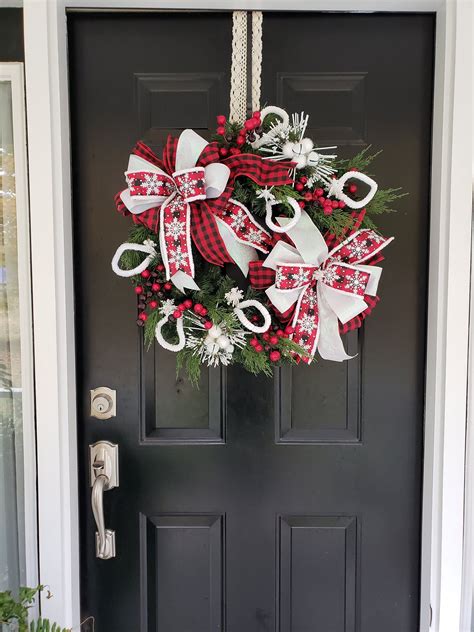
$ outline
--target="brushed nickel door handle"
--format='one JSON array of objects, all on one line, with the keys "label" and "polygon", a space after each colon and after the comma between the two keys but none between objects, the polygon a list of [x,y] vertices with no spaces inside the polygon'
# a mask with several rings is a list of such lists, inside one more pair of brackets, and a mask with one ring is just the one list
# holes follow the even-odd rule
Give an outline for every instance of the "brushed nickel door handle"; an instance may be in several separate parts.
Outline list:
[{"label": "brushed nickel door handle", "polygon": [[105,528],[105,522],[103,504],[103,493],[119,486],[118,475],[118,445],[105,441],[100,441],[89,446],[90,452],[90,481],[92,489],[91,500],[92,510],[97,528],[96,537],[96,556],[101,559],[110,559],[116,556],[115,535],[115,531]]}]

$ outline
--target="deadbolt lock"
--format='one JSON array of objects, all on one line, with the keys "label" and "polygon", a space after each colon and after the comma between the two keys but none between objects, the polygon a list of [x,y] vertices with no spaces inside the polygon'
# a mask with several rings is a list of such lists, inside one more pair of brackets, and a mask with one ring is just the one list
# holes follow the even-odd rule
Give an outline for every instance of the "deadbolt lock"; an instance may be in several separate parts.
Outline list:
[{"label": "deadbolt lock", "polygon": [[99,387],[90,391],[90,415],[99,419],[107,419],[116,416],[116,391],[107,387]]}]

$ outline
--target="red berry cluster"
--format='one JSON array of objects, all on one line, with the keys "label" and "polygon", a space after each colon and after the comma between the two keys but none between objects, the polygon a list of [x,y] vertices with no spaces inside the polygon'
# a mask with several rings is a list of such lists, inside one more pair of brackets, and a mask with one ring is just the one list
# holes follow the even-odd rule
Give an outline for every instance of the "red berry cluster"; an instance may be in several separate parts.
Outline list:
[{"label": "red berry cluster", "polygon": [[153,271],[145,270],[141,273],[142,282],[134,287],[134,291],[138,298],[138,310],[139,310],[137,322],[138,326],[143,326],[148,317],[146,309],[149,308],[153,310],[157,308],[161,299],[165,298],[172,288],[172,284],[164,278],[164,272],[165,268],[163,264],[159,264]]},{"label": "red berry cluster", "polygon": [[294,328],[291,326],[286,326],[285,329],[278,328],[271,330],[270,329],[265,332],[259,337],[255,334],[250,340],[250,345],[259,353],[267,350],[270,361],[277,362],[281,359],[281,355],[280,351],[274,348],[278,345],[280,338],[287,338],[294,333]]},{"label": "red berry cluster", "polygon": [[303,208],[310,203],[315,203],[320,205],[325,215],[330,215],[335,209],[339,208],[341,209],[345,207],[345,203],[337,200],[332,200],[324,196],[324,191],[322,188],[310,189],[307,186],[308,178],[302,175],[293,187],[305,198],[299,201],[299,205]]},{"label": "red berry cluster", "polygon": [[227,126],[227,118],[223,115],[217,115],[217,134],[224,138],[224,144],[219,148],[219,152],[222,157],[230,155],[237,155],[241,153],[241,149],[246,143],[254,140],[254,130],[260,128],[261,124],[261,116],[259,111],[253,113],[251,118],[247,119],[242,127],[237,134],[230,126]]},{"label": "red berry cluster", "polygon": [[190,299],[186,299],[178,305],[168,320],[174,321],[182,317],[186,310],[192,310],[194,314],[202,323],[205,328],[210,330],[213,325],[212,321],[207,318],[208,310],[200,303],[195,303]]},{"label": "red berry cluster", "polygon": [[[149,316],[146,310],[149,309],[153,310],[157,309],[165,298],[169,297],[169,294],[173,287],[172,283],[167,281],[164,277],[165,266],[159,263],[153,271],[145,270],[140,275],[143,281],[134,287],[134,291],[138,299],[138,315],[137,324],[142,327]],[[206,329],[210,329],[213,323],[206,318],[208,311],[201,303],[195,303],[190,299],[186,299],[178,305],[169,320],[177,319],[181,317],[187,309],[192,310],[197,317],[202,320],[203,324]]]}]

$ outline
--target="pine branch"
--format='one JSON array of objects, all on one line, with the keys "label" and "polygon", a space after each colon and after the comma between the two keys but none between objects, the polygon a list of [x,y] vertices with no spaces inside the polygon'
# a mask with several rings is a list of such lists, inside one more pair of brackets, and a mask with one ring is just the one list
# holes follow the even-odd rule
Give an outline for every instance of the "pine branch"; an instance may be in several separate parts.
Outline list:
[{"label": "pine branch", "polygon": [[340,172],[346,172],[356,168],[357,170],[365,173],[370,176],[371,174],[366,170],[370,165],[382,152],[381,150],[373,154],[368,153],[373,146],[369,145],[354,156],[348,159],[336,159],[333,166]]},{"label": "pine branch", "polygon": [[409,193],[400,193],[401,188],[390,188],[388,189],[379,189],[370,203],[368,204],[366,209],[368,214],[377,215],[387,213],[396,212],[396,209],[391,208],[391,204],[396,200],[405,197]]}]

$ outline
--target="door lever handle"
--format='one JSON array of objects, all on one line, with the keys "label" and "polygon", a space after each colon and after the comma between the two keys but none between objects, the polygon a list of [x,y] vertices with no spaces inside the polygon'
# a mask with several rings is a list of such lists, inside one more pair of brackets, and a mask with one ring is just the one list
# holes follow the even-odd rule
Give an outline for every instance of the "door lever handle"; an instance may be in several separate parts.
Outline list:
[{"label": "door lever handle", "polygon": [[115,531],[105,528],[105,524],[103,504],[103,493],[112,489],[118,486],[118,445],[105,441],[101,441],[89,446],[90,452],[90,480],[92,489],[91,500],[92,510],[97,528],[96,537],[96,556],[101,559],[110,559],[116,556],[115,541]]}]

